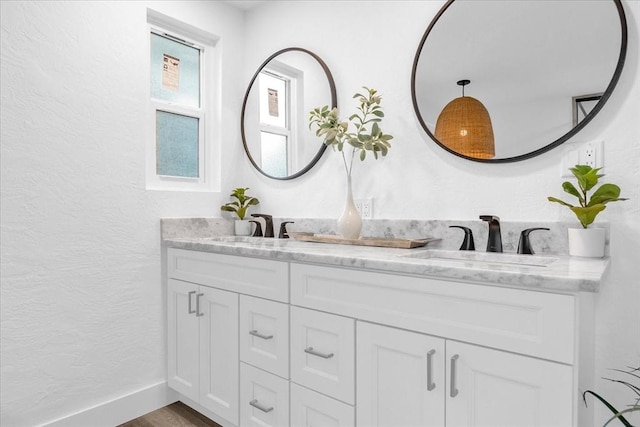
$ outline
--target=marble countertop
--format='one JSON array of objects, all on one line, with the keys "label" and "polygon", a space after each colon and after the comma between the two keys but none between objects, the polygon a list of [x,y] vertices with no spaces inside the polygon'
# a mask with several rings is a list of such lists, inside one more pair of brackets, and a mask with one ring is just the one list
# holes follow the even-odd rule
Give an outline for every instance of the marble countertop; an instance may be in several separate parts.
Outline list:
[{"label": "marble countertop", "polygon": [[569,292],[597,292],[609,266],[609,258],[594,259],[552,255],[518,255],[511,253],[495,253],[459,251],[423,248],[403,249],[306,242],[289,239],[224,236],[202,238],[194,237],[185,238],[165,237],[162,243],[167,247],[242,256],[255,257],[286,261],[365,269],[442,279],[539,290]]}]

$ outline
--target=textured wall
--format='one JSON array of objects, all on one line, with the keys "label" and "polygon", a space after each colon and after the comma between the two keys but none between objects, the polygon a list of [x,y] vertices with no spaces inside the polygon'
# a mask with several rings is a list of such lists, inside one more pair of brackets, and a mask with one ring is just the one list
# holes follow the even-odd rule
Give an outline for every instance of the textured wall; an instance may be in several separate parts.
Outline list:
[{"label": "textured wall", "polygon": [[[261,210],[282,217],[337,217],[343,205],[344,177],[338,157],[329,151],[311,173],[291,182],[269,180],[252,170],[241,149],[238,120],[245,86],[257,66],[274,51],[294,45],[312,49],[325,60],[336,78],[340,107],[353,110],[351,94],[366,84],[381,90],[387,115],[383,129],[396,136],[389,158],[354,168],[354,190],[357,197],[373,197],[376,218],[471,219],[489,211],[511,221],[552,221],[573,219],[564,210],[545,201],[547,195],[558,194],[560,186],[560,149],[525,162],[506,165],[483,165],[455,158],[434,145],[421,130],[410,105],[410,68],[420,36],[442,2],[350,2],[270,2],[250,12],[245,23],[240,13],[218,2],[0,2],[0,6],[2,23],[1,116],[1,320],[1,425],[36,425],[159,382],[165,378],[163,297],[160,282],[159,218],[175,216],[216,217],[231,188],[248,185],[262,201]],[[221,36],[223,168],[222,194],[148,192],[143,189],[147,108],[147,65],[146,6]],[[597,377],[609,375],[608,369],[637,363],[640,352],[640,274],[636,244],[640,239],[640,129],[640,80],[638,76],[638,25],[640,2],[625,1],[630,28],[630,46],[627,64],[618,88],[603,111],[576,140],[604,139],[608,178],[620,184],[630,201],[610,206],[601,218],[611,222],[613,262],[609,279],[598,296],[597,351]],[[600,380],[598,388],[622,404],[631,399],[616,385]],[[377,22],[380,33],[374,39],[358,22]],[[274,31],[274,11],[287,23]],[[245,24],[250,33],[243,44]]]},{"label": "textured wall", "polygon": [[[145,191],[145,145],[147,136],[148,88],[147,6],[222,37],[222,121],[233,124],[223,128],[223,139],[238,145],[238,118],[243,88],[233,80],[241,66],[242,13],[219,2],[182,4],[163,2],[2,2],[2,142],[1,161],[2,275],[1,294],[2,426],[29,426],[48,421],[124,395],[166,379],[164,296],[160,283],[160,216],[219,216],[219,204],[228,194]],[[237,162],[240,150],[222,148],[225,158],[223,186],[228,189],[233,162]]]},{"label": "textured wall", "polygon": [[[353,190],[355,197],[373,197],[375,218],[474,219],[481,213],[493,213],[505,220],[536,221],[576,221],[568,210],[545,201],[548,195],[561,195],[561,147],[525,162],[496,165],[479,164],[454,157],[435,145],[421,129],[411,106],[410,83],[412,61],[422,34],[443,2],[435,1],[369,2],[365,8],[358,2],[331,2],[297,3],[282,1],[251,11],[247,18],[245,74],[272,52],[292,44],[303,46],[317,53],[329,66],[336,80],[339,107],[345,110],[344,118],[356,109],[351,95],[363,85],[375,87],[382,93],[386,117],[381,128],[395,136],[390,154],[381,161],[354,166]],[[596,359],[597,388],[623,407],[634,398],[623,386],[598,379],[612,374],[609,369],[640,364],[640,266],[637,245],[640,240],[640,89],[638,46],[638,21],[640,17],[640,1],[623,1],[629,27],[629,46],[625,69],[615,92],[599,115],[574,140],[578,143],[598,139],[604,140],[607,179],[619,184],[629,201],[610,205],[598,219],[611,222],[612,271],[597,298]],[[338,155],[328,150],[317,167],[294,182],[273,182],[258,176],[248,166],[241,169],[248,183],[262,199],[262,210],[289,217],[318,216],[336,219],[342,211],[344,192],[344,175]],[[285,27],[264,37],[276,18],[288,23]],[[594,403],[598,419],[608,416],[600,404]]]}]

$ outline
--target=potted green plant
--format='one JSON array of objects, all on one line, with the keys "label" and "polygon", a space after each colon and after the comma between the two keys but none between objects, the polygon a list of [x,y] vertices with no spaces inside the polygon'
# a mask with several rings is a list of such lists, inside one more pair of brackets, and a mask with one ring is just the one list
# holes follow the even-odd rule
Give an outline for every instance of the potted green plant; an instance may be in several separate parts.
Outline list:
[{"label": "potted green plant", "polygon": [[566,181],[561,185],[564,191],[578,199],[578,205],[573,205],[550,195],[547,200],[566,206],[574,213],[581,224],[582,228],[568,228],[569,254],[574,256],[593,257],[604,257],[605,235],[605,228],[588,228],[594,221],[597,215],[605,209],[608,202],[628,200],[620,197],[620,189],[617,185],[608,183],[603,184],[599,187],[589,196],[589,191],[593,190],[598,183],[599,178],[603,177],[603,174],[597,174],[602,168],[593,168],[587,165],[577,165],[570,170],[577,180],[579,190],[570,182]]},{"label": "potted green plant", "polygon": [[239,219],[235,221],[234,226],[236,236],[237,235],[246,236],[251,234],[251,223],[245,219],[246,214],[249,207],[257,205],[260,203],[258,199],[247,195],[246,193],[249,188],[238,187],[229,195],[237,200],[224,204],[219,208],[223,211],[235,213]]},{"label": "potted green plant", "polygon": [[[316,135],[324,139],[324,144],[341,153],[347,179],[347,194],[345,206],[342,216],[338,220],[338,232],[344,239],[359,239],[362,222],[354,203],[351,187],[351,175],[355,157],[359,157],[361,161],[365,160],[369,151],[376,160],[380,156],[386,156],[391,145],[389,141],[394,138],[391,134],[384,134],[379,124],[384,116],[380,103],[382,98],[375,89],[363,87],[367,92],[353,94],[353,98],[359,101],[357,112],[348,117],[348,122],[340,120],[337,108],[329,109],[327,105],[311,110],[309,118],[309,128],[316,127]],[[345,154],[346,147],[351,147],[349,160]],[[354,126],[356,132],[349,132],[349,122]]]}]

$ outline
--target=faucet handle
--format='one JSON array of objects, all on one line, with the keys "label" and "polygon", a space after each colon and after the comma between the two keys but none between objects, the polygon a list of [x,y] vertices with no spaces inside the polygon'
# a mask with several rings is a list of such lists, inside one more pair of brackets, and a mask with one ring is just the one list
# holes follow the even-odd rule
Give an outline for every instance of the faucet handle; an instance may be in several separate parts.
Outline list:
[{"label": "faucet handle", "polygon": [[541,227],[536,227],[523,230],[521,233],[518,245],[517,252],[519,254],[534,254],[530,241],[529,236],[530,232],[538,230],[549,230],[549,228]]},{"label": "faucet handle", "polygon": [[480,215],[479,218],[480,219],[484,221],[488,221],[490,222],[495,221],[499,222],[500,220],[501,219],[497,216],[493,215]]},{"label": "faucet handle", "polygon": [[252,236],[255,237],[263,237],[263,234],[261,224],[259,221],[251,220],[249,222],[257,224],[254,232]]},{"label": "faucet handle", "polygon": [[465,234],[462,244],[459,250],[469,250],[474,251],[475,249],[473,234],[471,229],[467,227],[455,225],[448,227],[451,228],[459,228],[463,230]]},{"label": "faucet handle", "polygon": [[283,239],[289,238],[288,231],[287,233],[286,225],[290,223],[294,223],[294,221],[283,221],[280,225],[279,236],[277,237],[281,238],[285,238]]}]

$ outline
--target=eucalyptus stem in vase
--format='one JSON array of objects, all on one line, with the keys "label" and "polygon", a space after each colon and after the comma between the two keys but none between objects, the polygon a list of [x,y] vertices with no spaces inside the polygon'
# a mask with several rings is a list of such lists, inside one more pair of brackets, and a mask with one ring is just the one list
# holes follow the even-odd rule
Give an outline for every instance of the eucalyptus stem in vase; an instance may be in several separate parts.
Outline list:
[{"label": "eucalyptus stem in vase", "polygon": [[[379,124],[384,116],[380,103],[382,98],[375,89],[363,87],[367,92],[353,94],[353,98],[359,101],[357,112],[351,115],[347,121],[340,121],[337,108],[330,109],[326,106],[316,108],[310,112],[309,121],[309,128],[316,127],[316,136],[322,137],[325,145],[330,146],[341,154],[347,178],[347,197],[344,212],[338,220],[338,230],[344,239],[359,239],[362,223],[354,203],[351,188],[351,175],[356,155],[363,161],[367,158],[367,152],[371,152],[375,159],[386,156],[391,146],[390,141],[394,137],[382,131]],[[349,123],[353,124],[356,132],[349,132]],[[350,152],[350,156],[345,155],[345,150]]]}]

